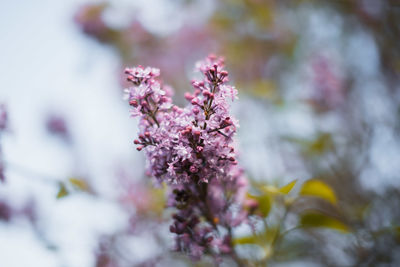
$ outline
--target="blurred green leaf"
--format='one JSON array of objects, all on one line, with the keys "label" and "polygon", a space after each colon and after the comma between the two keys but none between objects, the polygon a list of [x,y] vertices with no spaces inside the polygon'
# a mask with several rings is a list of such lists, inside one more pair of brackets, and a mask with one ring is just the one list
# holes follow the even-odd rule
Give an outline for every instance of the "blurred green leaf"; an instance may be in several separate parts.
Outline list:
[{"label": "blurred green leaf", "polygon": [[255,235],[251,235],[245,236],[238,238],[233,239],[234,246],[235,245],[256,245],[260,247],[264,253],[263,258],[264,259],[270,258],[274,253],[274,240],[276,240],[277,235],[279,231],[279,227],[275,226],[271,226],[273,227],[269,227],[262,232],[259,233]]},{"label": "blurred green leaf", "polygon": [[276,99],[278,96],[277,87],[275,83],[271,80],[262,80],[252,83],[250,86],[251,89],[253,94],[258,97],[264,97],[268,99]]},{"label": "blurred green leaf", "polygon": [[74,178],[70,178],[68,179],[71,184],[77,189],[81,190],[82,191],[88,191],[89,189],[89,187],[86,181],[82,179]]},{"label": "blurred green leaf", "polygon": [[261,215],[265,217],[268,216],[269,213],[271,209],[272,203],[272,201],[269,195],[265,194],[258,198],[259,204],[259,210],[261,213]]},{"label": "blurred green leaf", "polygon": [[166,201],[165,196],[166,187],[164,184],[163,187],[159,188],[152,188],[150,192],[151,198],[152,199],[151,204],[149,210],[153,211],[155,213],[160,216],[162,215],[166,205]]},{"label": "blurred green leaf", "polygon": [[56,197],[57,197],[57,199],[63,198],[64,197],[68,195],[69,193],[66,188],[65,184],[61,182],[59,184],[59,190]]},{"label": "blurred green leaf", "polygon": [[241,237],[239,238],[235,238],[233,241],[234,245],[252,244],[255,244],[259,242],[259,237],[255,235],[250,235],[248,236]]},{"label": "blurred green leaf", "polygon": [[255,6],[253,9],[254,14],[254,18],[259,27],[264,29],[265,28],[271,25],[272,22],[274,17],[274,14],[269,6],[264,3],[265,4]]},{"label": "blurred green leaf", "polygon": [[264,193],[272,195],[275,195],[280,193],[279,188],[278,188],[275,186],[269,185],[265,185],[260,187]]},{"label": "blurred green leaf", "polygon": [[312,179],[305,182],[302,187],[299,194],[302,196],[311,196],[318,197],[327,201],[335,205],[337,201],[336,195],[335,194],[332,188],[327,184],[319,180],[315,179]]},{"label": "blurred green leaf", "polygon": [[284,186],[279,189],[279,192],[283,194],[288,194],[293,188],[297,182],[297,179]]},{"label": "blurred green leaf", "polygon": [[320,155],[333,149],[334,147],[332,136],[330,133],[320,133],[317,137],[311,140],[302,138],[290,137],[291,136],[284,137],[284,139],[290,142],[297,144],[302,150],[306,155],[311,156]]},{"label": "blurred green leaf", "polygon": [[261,216],[266,217],[267,217],[271,209],[272,203],[273,201],[271,197],[268,193],[263,193],[265,194],[254,196],[256,195],[252,195],[248,194],[247,196],[248,198],[256,200],[258,203],[258,207],[257,209]]},{"label": "blurred green leaf", "polygon": [[259,233],[255,235],[250,235],[237,238],[235,238],[233,242],[237,245],[248,244],[257,244],[263,247],[264,249],[270,246],[276,235],[279,230],[278,227],[274,226],[273,227],[269,227],[262,232]]},{"label": "blurred green leaf", "polygon": [[321,154],[329,150],[333,147],[333,143],[331,134],[327,133],[321,133],[310,145],[309,149],[309,153],[314,154]]},{"label": "blurred green leaf", "polygon": [[312,211],[314,212],[309,212],[302,215],[301,218],[300,223],[302,227],[316,227],[329,228],[337,230],[341,232],[347,233],[351,231],[350,230],[348,226],[342,222],[337,219],[321,213],[320,212]]}]

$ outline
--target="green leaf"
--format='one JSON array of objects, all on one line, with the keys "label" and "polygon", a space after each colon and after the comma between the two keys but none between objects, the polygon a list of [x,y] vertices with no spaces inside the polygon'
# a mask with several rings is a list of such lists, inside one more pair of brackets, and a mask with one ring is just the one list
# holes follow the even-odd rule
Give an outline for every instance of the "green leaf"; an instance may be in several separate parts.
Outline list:
[{"label": "green leaf", "polygon": [[329,150],[333,148],[333,143],[332,136],[328,133],[321,133],[314,142],[311,143],[308,150],[309,154],[318,155],[322,154]]},{"label": "green leaf", "polygon": [[259,242],[259,240],[258,236],[254,235],[248,235],[250,236],[239,237],[241,238],[236,238],[233,240],[233,244],[236,245],[251,244],[255,244]]},{"label": "green leaf", "polygon": [[248,194],[247,197],[256,200],[258,203],[258,207],[257,209],[261,216],[266,217],[267,217],[271,209],[272,203],[272,199],[269,194],[265,193],[264,194],[255,196],[253,195]]},{"label": "green leaf", "polygon": [[268,216],[269,213],[271,209],[272,203],[272,201],[269,195],[265,194],[258,198],[259,202],[259,209],[261,213],[261,215],[265,217]]},{"label": "green leaf", "polygon": [[263,259],[265,259],[269,258],[273,256],[274,250],[274,241],[278,232],[279,232],[279,227],[273,226],[275,227],[270,227],[259,233],[255,235],[250,235],[232,239],[235,246],[238,245],[255,245],[259,246],[262,251],[264,252]]},{"label": "green leaf", "polygon": [[331,134],[327,133],[320,133],[317,137],[311,140],[309,139],[299,138],[288,136],[283,138],[287,140],[287,141],[292,142],[298,145],[307,156],[318,156],[330,151],[334,148],[334,143]]},{"label": "green leaf", "polygon": [[312,179],[305,182],[302,187],[299,194],[302,196],[309,196],[318,197],[327,201],[335,205],[337,201],[336,195],[335,194],[332,188],[327,184],[319,180],[315,179]]},{"label": "green leaf", "polygon": [[266,247],[271,245],[271,243],[279,230],[279,227],[273,226],[272,226],[255,235],[250,235],[237,238],[236,237],[233,241],[235,245],[250,244],[257,244],[263,247]]},{"label": "green leaf", "polygon": [[56,197],[57,197],[57,199],[63,198],[64,197],[68,195],[69,193],[66,188],[64,183],[62,182],[60,182],[59,185],[59,190]]},{"label": "green leaf", "polygon": [[150,187],[149,190],[149,194],[151,197],[151,201],[149,206],[149,210],[161,216],[163,214],[164,208],[166,205],[165,201],[166,203],[165,195],[166,187],[164,186],[161,188],[156,188]]},{"label": "green leaf", "polygon": [[301,227],[318,227],[334,229],[344,233],[346,233],[350,232],[350,230],[348,226],[339,220],[335,218],[326,215],[319,212],[313,211],[315,212],[310,212],[302,215],[300,222]]},{"label": "green leaf", "polygon": [[293,188],[297,182],[297,179],[284,186],[279,189],[279,192],[283,194],[288,194]]},{"label": "green leaf", "polygon": [[281,192],[279,190],[277,187],[270,185],[266,185],[261,187],[260,187],[262,191],[266,194],[275,195]]},{"label": "green leaf", "polygon": [[81,190],[82,191],[88,191],[89,187],[86,181],[82,179],[74,178],[69,178],[69,182],[77,189]]},{"label": "green leaf", "polygon": [[276,86],[273,82],[272,80],[261,80],[251,84],[250,87],[252,91],[253,94],[258,97],[261,97],[269,99],[276,99],[278,95],[277,87]]}]

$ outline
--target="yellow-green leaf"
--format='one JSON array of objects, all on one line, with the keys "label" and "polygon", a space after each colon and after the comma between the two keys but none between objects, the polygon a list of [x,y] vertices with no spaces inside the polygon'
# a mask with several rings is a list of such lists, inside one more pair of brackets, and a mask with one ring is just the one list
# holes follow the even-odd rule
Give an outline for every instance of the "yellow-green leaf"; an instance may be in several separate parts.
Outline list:
[{"label": "yellow-green leaf", "polygon": [[261,80],[250,85],[250,86],[252,89],[252,93],[256,96],[260,97],[264,97],[268,99],[276,99],[278,94],[276,85],[274,84],[272,80]]},{"label": "yellow-green leaf", "polygon": [[327,133],[320,133],[317,137],[312,140],[309,139],[290,137],[291,136],[285,137],[286,140],[294,143],[298,145],[303,151],[308,156],[316,156],[321,155],[329,151],[333,148],[334,148],[334,143],[331,134]]},{"label": "yellow-green leaf", "polygon": [[250,244],[257,244],[265,248],[270,246],[277,233],[279,230],[279,228],[275,226],[272,226],[255,235],[250,235],[237,238],[236,237],[233,241],[235,245]]},{"label": "yellow-green leaf", "polygon": [[267,185],[265,186],[263,186],[261,187],[262,191],[266,193],[267,194],[274,195],[280,193],[279,188],[275,187],[276,186]]},{"label": "yellow-green leaf", "polygon": [[83,191],[88,191],[89,187],[86,181],[82,179],[74,178],[69,178],[69,182],[76,188]]},{"label": "yellow-green leaf", "polygon": [[266,217],[269,213],[271,209],[272,204],[272,200],[269,194],[264,194],[255,196],[253,195],[248,194],[247,196],[252,199],[256,200],[258,203],[258,209],[257,209],[261,216]]},{"label": "yellow-green leaf", "polygon": [[333,143],[332,136],[328,133],[321,133],[314,142],[311,143],[309,149],[309,153],[318,155],[323,153],[333,148]]},{"label": "yellow-green leaf", "polygon": [[272,203],[271,205],[271,200],[269,196],[265,194],[258,198],[259,204],[259,210],[261,213],[261,215],[265,217],[268,216],[269,213],[271,209]]},{"label": "yellow-green leaf", "polygon": [[319,180],[315,179],[312,179],[305,182],[302,187],[299,194],[302,196],[311,196],[318,197],[327,201],[333,204],[336,204],[337,200],[336,196],[332,188],[327,184]]},{"label": "yellow-green leaf", "polygon": [[254,235],[250,235],[248,236],[241,237],[239,238],[235,238],[233,241],[234,244],[236,245],[251,244],[255,244],[259,242],[259,240],[258,236]]},{"label": "yellow-green leaf", "polygon": [[159,215],[162,215],[163,211],[164,211],[166,199],[165,198],[165,186],[161,188],[152,188],[149,193],[151,197],[151,201],[149,210]]},{"label": "yellow-green leaf", "polygon": [[279,189],[279,192],[283,194],[288,194],[293,188],[297,182],[297,179],[284,186]]},{"label": "yellow-green leaf", "polygon": [[341,232],[347,233],[350,231],[348,226],[339,220],[335,218],[326,215],[319,212],[308,212],[310,213],[303,214],[300,221],[301,226],[306,227],[316,227],[329,228],[337,230]]},{"label": "yellow-green leaf", "polygon": [[64,197],[68,195],[69,193],[66,188],[64,183],[60,183],[59,186],[59,190],[56,197],[57,197],[57,199],[63,198]]}]

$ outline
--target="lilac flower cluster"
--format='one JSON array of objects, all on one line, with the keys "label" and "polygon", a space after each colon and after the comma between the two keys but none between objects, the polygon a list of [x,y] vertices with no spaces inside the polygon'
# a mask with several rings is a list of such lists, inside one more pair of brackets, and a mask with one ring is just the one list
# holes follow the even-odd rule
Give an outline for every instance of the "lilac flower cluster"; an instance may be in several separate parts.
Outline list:
[{"label": "lilac flower cluster", "polygon": [[169,205],[179,210],[173,216],[174,221],[169,230],[177,235],[175,249],[189,253],[195,260],[205,253],[216,256],[233,253],[231,229],[243,222],[246,217],[242,204],[247,181],[237,163],[233,139],[238,123],[229,113],[229,102],[237,98],[237,90],[228,84],[228,73],[224,68],[223,59],[212,55],[196,65],[203,75],[203,79],[191,81],[195,92],[185,94],[185,98],[191,103],[183,109],[172,104],[172,91],[170,87],[161,84],[157,79],[160,73],[158,69],[147,67],[126,68],[125,72],[133,86],[126,90],[126,97],[132,107],[131,115],[140,117],[140,133],[138,139],[134,140],[138,150],[144,150],[147,157],[147,172],[159,181],[168,183],[171,189]]}]

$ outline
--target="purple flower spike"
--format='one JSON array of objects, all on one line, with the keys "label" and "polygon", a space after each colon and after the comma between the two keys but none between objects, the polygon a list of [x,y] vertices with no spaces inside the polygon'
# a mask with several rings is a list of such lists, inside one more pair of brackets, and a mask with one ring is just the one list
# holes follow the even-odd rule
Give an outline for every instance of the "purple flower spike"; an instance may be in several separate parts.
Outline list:
[{"label": "purple flower spike", "polygon": [[[161,182],[165,182],[170,185],[169,206],[176,208],[177,212],[173,217],[174,221],[169,230],[176,235],[176,250],[188,253],[192,259],[199,259],[204,253],[218,257],[224,254],[231,254],[233,250],[231,239],[231,229],[246,220],[242,206],[243,198],[247,185],[247,181],[237,163],[233,140],[238,124],[229,112],[230,106],[229,102],[237,97],[237,92],[235,88],[226,84],[228,73],[224,68],[224,59],[212,55],[196,65],[198,69],[203,75],[203,79],[191,81],[195,91],[184,95],[189,104],[184,108],[174,106],[171,99],[172,91],[169,87],[162,85],[157,79],[160,73],[158,69],[140,66],[126,69],[127,79],[134,85],[125,90],[127,99],[132,108],[131,115],[140,117],[140,129],[139,138],[133,141],[139,151],[145,151],[147,159],[147,172]],[[225,234],[219,233],[225,227]]]}]

